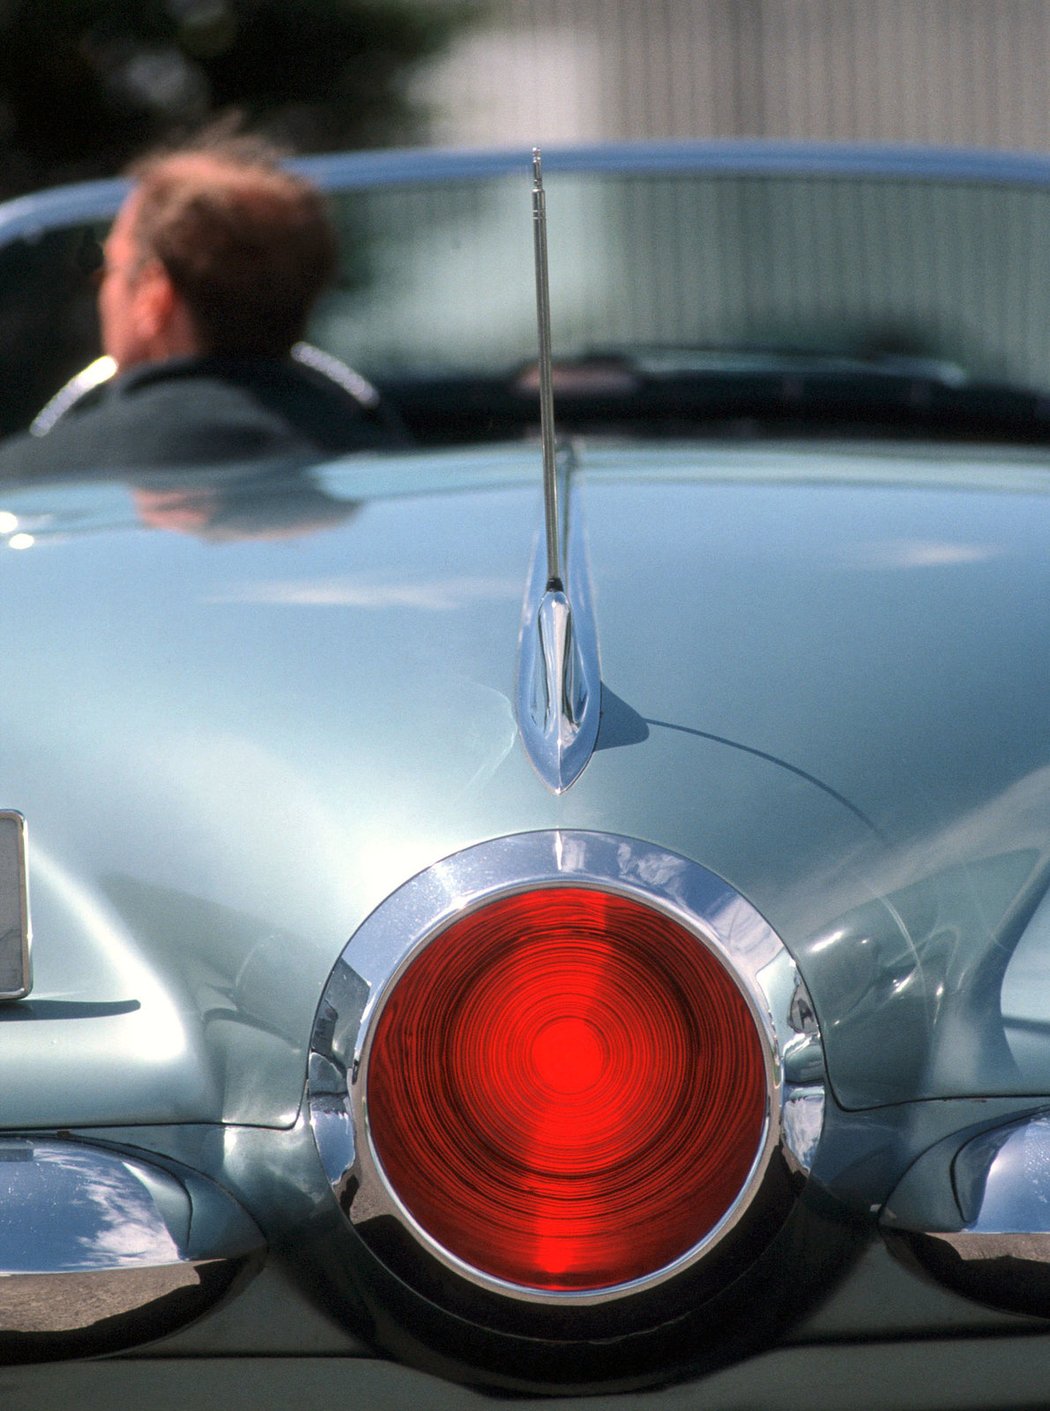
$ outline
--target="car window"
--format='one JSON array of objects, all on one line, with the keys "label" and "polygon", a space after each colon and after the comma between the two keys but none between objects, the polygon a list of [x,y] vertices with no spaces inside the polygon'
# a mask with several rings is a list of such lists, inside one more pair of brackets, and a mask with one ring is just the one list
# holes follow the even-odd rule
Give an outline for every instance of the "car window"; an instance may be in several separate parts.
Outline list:
[{"label": "car window", "polygon": [[[799,349],[855,355],[902,354],[954,363],[971,375],[1042,386],[1050,363],[1050,317],[1040,316],[1050,259],[1050,194],[1037,187],[991,187],[963,181],[832,175],[553,173],[546,177],[554,349],[564,357],[595,349]],[[479,370],[534,355],[535,322],[528,184],[519,177],[483,183],[346,193],[335,202],[346,251],[342,285],[319,314],[317,332],[372,373],[415,367]]]},{"label": "car window", "polygon": [[[716,164],[704,170],[551,171],[547,176],[552,324],[561,417],[584,429],[615,429],[637,415],[647,432],[716,429],[745,416],[778,424],[799,410],[838,429],[885,420],[889,431],[901,429],[901,411],[935,401],[938,432],[976,428],[998,428],[1035,417],[1037,438],[1047,438],[1041,395],[1050,365],[1050,310],[1044,274],[1050,267],[1050,192],[1035,180],[980,182],[951,167],[942,176],[882,170],[735,170]],[[310,339],[355,367],[406,408],[411,431],[422,440],[488,439],[529,430],[535,425],[535,308],[529,180],[523,171],[439,184],[393,182],[331,192],[343,253],[339,280],[317,309]],[[56,388],[99,353],[91,271],[107,222],[81,222],[5,238],[0,216],[0,434],[26,426]],[[1004,390],[1029,394],[1026,402],[1003,400]]]}]

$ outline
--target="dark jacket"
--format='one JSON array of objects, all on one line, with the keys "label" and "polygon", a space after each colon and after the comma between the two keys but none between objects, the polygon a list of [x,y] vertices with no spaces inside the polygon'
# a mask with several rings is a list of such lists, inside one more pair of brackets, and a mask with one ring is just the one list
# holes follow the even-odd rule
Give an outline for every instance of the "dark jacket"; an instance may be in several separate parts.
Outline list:
[{"label": "dark jacket", "polygon": [[237,359],[208,357],[141,365],[103,385],[74,407],[45,436],[17,435],[0,445],[0,476],[15,478],[97,472],[129,473],[209,467],[304,465],[355,450],[378,448],[392,444],[391,433],[369,417],[350,393],[321,374],[290,360],[258,358]]}]

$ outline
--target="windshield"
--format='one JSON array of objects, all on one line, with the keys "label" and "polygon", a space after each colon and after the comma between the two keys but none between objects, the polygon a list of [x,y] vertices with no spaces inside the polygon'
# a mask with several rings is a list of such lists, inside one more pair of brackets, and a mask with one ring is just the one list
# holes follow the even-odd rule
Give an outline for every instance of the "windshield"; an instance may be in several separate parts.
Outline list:
[{"label": "windshield", "polygon": [[[1037,189],[1012,190],[922,179],[705,174],[692,172],[674,175],[553,173],[547,180],[553,337],[556,354],[633,347],[771,347],[830,350],[851,354],[902,353],[955,363],[976,377],[1042,386],[1050,357],[1050,320],[1038,312],[1050,259],[1050,193]],[[483,184],[353,194],[339,199],[338,210],[349,260],[342,287],[321,311],[318,333],[374,374],[422,367],[477,371],[534,356],[535,321],[528,186],[520,179]]]},{"label": "windshield", "polygon": [[[586,403],[597,416],[644,401],[647,416],[712,416],[711,388],[732,389],[731,414],[741,415],[741,394],[761,413],[766,401],[788,398],[796,408],[815,384],[826,407],[829,388],[879,384],[880,407],[938,396],[965,411],[967,388],[987,398],[987,387],[1040,394],[1049,381],[1050,317],[1044,272],[1050,269],[1050,191],[1038,180],[987,180],[951,163],[842,163],[833,171],[798,156],[756,170],[708,161],[671,170],[626,169],[566,170],[548,162],[547,187],[553,344],[562,408]],[[529,169],[471,174],[467,157],[454,178],[341,183],[348,169],[318,161],[311,167],[330,187],[344,255],[338,283],[318,308],[310,336],[403,403],[414,433],[481,437],[513,431],[534,420],[536,326]],[[55,390],[99,351],[88,267],[108,222],[100,217],[15,235],[0,252],[0,326],[3,330],[0,431],[25,426]],[[1022,403],[1026,413],[1045,415],[1038,395]]]}]

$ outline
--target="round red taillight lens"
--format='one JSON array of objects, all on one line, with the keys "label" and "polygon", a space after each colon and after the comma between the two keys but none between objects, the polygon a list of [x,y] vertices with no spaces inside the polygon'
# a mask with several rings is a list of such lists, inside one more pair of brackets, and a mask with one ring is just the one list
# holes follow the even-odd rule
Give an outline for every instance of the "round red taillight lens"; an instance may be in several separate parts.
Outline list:
[{"label": "round red taillight lens", "polygon": [[625,896],[563,885],[500,898],[452,923],[413,959],[384,1003],[370,1048],[366,1106],[372,1142],[389,1184],[409,1213],[432,1240],[479,1272],[526,1288],[580,1292],[618,1286],[659,1272],[704,1241],[738,1200],[764,1143],[768,1091],[764,1042],[746,1000],[722,962],[695,935],[660,911]]}]

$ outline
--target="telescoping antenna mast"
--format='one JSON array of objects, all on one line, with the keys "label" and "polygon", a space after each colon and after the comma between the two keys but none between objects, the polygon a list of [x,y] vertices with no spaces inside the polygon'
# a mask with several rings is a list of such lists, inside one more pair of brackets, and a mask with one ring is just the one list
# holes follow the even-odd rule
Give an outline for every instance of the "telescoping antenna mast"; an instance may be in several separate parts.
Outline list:
[{"label": "telescoping antenna mast", "polygon": [[534,148],[532,198],[539,349],[539,379],[546,549],[545,557],[537,556],[527,597],[520,641],[517,716],[523,744],[542,780],[557,794],[572,786],[590,759],[597,739],[601,693],[596,640],[586,568],[580,546],[578,515],[573,516],[569,454],[559,457],[555,437],[545,202],[540,151]]},{"label": "telescoping antenna mast", "polygon": [[541,152],[533,147],[533,182],[532,197],[538,332],[538,365],[545,510],[548,590],[560,591],[563,587],[560,537],[556,447],[553,408],[553,390],[545,193],[543,189]]}]

